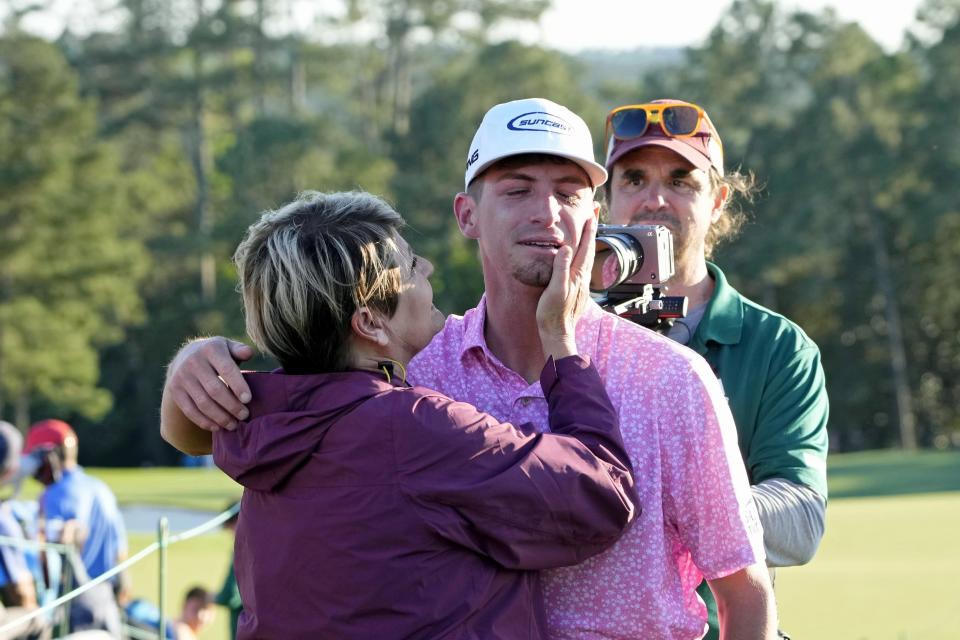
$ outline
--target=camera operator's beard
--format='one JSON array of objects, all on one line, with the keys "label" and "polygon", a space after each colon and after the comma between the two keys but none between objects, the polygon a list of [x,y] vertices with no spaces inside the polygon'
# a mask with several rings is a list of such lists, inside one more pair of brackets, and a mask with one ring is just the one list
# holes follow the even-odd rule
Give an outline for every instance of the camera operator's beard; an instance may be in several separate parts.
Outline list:
[{"label": "camera operator's beard", "polygon": [[697,245],[689,235],[678,234],[674,234],[673,238],[674,244],[674,250],[675,262],[679,264],[687,264],[690,260],[691,253],[696,256]]}]

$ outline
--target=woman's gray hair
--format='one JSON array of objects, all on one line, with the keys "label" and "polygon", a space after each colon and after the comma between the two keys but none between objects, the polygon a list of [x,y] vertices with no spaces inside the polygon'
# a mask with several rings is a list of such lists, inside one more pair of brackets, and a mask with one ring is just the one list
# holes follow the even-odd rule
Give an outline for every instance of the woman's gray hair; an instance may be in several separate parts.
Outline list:
[{"label": "woman's gray hair", "polygon": [[404,222],[401,216],[382,199],[364,192],[321,193],[309,190],[276,211],[265,212],[248,230],[234,255],[244,302],[247,333],[261,350],[274,356],[289,373],[340,371],[349,367],[351,319],[357,308],[367,306],[391,317],[396,310],[402,279],[402,266],[408,261],[398,241]]}]

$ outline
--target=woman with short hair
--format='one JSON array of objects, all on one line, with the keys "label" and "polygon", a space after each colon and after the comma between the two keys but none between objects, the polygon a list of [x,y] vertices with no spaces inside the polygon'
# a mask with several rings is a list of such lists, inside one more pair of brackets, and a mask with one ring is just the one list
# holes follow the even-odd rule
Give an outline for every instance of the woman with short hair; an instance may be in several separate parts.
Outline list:
[{"label": "woman with short hair", "polygon": [[558,250],[553,277],[543,296],[538,321],[546,361],[540,380],[551,409],[551,434],[538,434],[530,425],[510,425],[428,389],[406,384],[405,365],[443,326],[444,318],[433,304],[430,262],[413,252],[399,233],[404,220],[385,201],[365,193],[308,193],[252,225],[235,253],[249,334],[260,349],[278,358],[281,371],[244,374],[253,394],[249,419],[235,430],[214,433],[215,463],[245,488],[236,536],[235,567],[244,608],[239,624],[238,638],[539,638],[545,629],[537,569],[575,564],[613,545],[637,513],[629,460],[623,448],[616,416],[593,364],[576,354],[573,327],[585,301],[596,223],[590,222],[579,247]]}]

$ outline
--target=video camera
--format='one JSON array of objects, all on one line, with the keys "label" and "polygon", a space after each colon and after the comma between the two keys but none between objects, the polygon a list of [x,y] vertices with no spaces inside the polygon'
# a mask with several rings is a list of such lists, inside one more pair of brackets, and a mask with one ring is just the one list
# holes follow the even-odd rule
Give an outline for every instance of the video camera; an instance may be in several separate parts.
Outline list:
[{"label": "video camera", "polygon": [[688,298],[680,296],[662,296],[662,286],[675,272],[672,233],[663,225],[640,225],[632,226],[598,225],[595,259],[591,276],[590,289],[598,303],[606,310],[641,325],[656,329],[669,327],[675,318],[686,317]]}]

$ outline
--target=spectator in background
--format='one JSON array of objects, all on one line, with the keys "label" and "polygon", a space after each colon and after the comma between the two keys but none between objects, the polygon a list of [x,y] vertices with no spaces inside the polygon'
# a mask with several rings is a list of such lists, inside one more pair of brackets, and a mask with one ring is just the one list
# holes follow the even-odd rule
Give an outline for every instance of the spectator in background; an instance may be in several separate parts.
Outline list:
[{"label": "spectator in background", "polygon": [[[69,564],[69,581],[59,584],[58,595],[62,595],[111,569],[126,556],[126,532],[115,498],[110,490],[103,482],[86,474],[77,463],[78,439],[72,428],[62,420],[50,419],[35,423],[27,433],[23,462],[34,470],[33,476],[46,487],[39,499],[40,540],[75,545],[80,553],[67,555],[62,561]],[[101,630],[119,637],[120,617],[116,599],[126,593],[125,581],[120,576],[112,582],[99,585],[71,601],[69,609],[69,627],[72,632]],[[47,572],[51,566],[47,557]]]},{"label": "spectator in background", "polygon": [[[126,557],[127,547],[125,526],[114,495],[102,481],[87,475],[77,462],[79,440],[70,425],[58,419],[48,419],[33,424],[27,435],[24,453],[34,457],[40,462],[34,477],[47,487],[39,498],[41,518],[45,521],[42,531],[50,541],[76,545],[80,550],[82,560],[89,578],[95,578],[111,569]],[[126,598],[126,586],[121,574],[113,582],[120,603]]]},{"label": "spectator in background", "polygon": [[176,640],[196,640],[200,631],[211,623],[214,617],[214,602],[213,595],[202,586],[195,586],[189,589],[184,599],[181,615],[174,624]]},{"label": "spectator in background", "polygon": [[[243,610],[242,603],[234,569],[233,549],[231,546],[231,557],[228,572],[220,591],[215,598],[216,604],[226,607],[230,613],[230,639],[236,638],[239,617]],[[239,509],[223,525],[225,529],[234,535],[239,517]],[[239,508],[239,503],[231,503],[227,509]]]},{"label": "spectator in background", "polygon": [[[32,610],[37,607],[36,583],[28,566],[24,549],[10,544],[0,544],[0,613],[0,627]],[[6,483],[17,472],[23,439],[19,431],[9,423],[0,420],[0,483]],[[50,631],[43,617],[39,617],[0,634],[0,640],[16,638],[27,639],[50,638]],[[22,529],[5,500],[0,505],[0,536],[21,539],[25,537]]]}]

